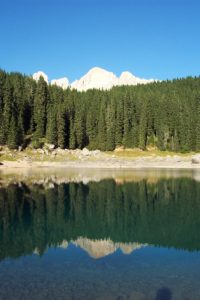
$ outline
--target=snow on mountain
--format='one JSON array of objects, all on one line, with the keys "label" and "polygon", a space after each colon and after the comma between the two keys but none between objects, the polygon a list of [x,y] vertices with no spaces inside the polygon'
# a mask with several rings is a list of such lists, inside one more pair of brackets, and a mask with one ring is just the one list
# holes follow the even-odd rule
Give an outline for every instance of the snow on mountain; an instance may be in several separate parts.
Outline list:
[{"label": "snow on mountain", "polygon": [[34,80],[38,81],[40,77],[43,77],[46,82],[48,83],[48,77],[43,71],[39,71],[35,73],[32,75],[32,76]]},{"label": "snow on mountain", "polygon": [[[120,77],[118,77],[113,73],[106,70],[98,67],[93,67],[95,68],[90,69],[85,75],[78,80],[76,80],[70,84],[67,78],[66,77],[58,79],[51,80],[51,84],[54,84],[63,88],[64,89],[70,87],[71,89],[75,89],[79,91],[85,91],[89,89],[99,89],[108,90],[115,86],[130,85],[145,84],[156,81],[158,80],[150,79],[144,79],[136,77],[131,73],[127,71],[121,73]],[[41,75],[48,84],[48,78],[47,76],[44,72],[40,71],[38,72],[33,74],[33,77],[37,82],[39,79]]]},{"label": "snow on mountain", "polygon": [[127,71],[123,72],[122,72],[118,80],[117,86],[118,85],[131,85],[144,84],[149,83],[154,81],[156,81],[152,79],[146,80],[148,79],[143,79],[136,77],[131,73]]},{"label": "snow on mountain", "polygon": [[98,89],[111,89],[117,80],[117,78],[115,74],[111,72],[109,72],[103,69],[98,67],[94,67],[85,75],[81,78],[72,83],[71,86],[73,89],[77,89],[79,91],[86,91],[86,90],[95,88]]},{"label": "snow on mountain", "polygon": [[92,88],[107,90],[111,89],[114,86],[131,85],[144,84],[149,83],[155,81],[154,79],[149,79],[149,80],[136,77],[131,73],[127,71],[126,72],[122,72],[119,78],[113,73],[98,67],[94,67],[85,75],[78,80],[74,81],[71,85],[72,90],[73,89],[77,89],[79,91],[85,91],[89,89],[94,89]]},{"label": "snow on mountain", "polygon": [[[145,244],[140,244],[136,242],[132,243],[126,243],[118,242],[116,243],[109,239],[98,239],[100,240],[94,239],[90,239],[82,237],[80,237],[75,240],[71,240],[68,242],[67,240],[63,240],[59,246],[58,247],[60,248],[67,249],[70,244],[77,246],[75,247],[79,247],[87,253],[91,257],[95,259],[98,259],[114,253],[115,252],[120,248],[121,252],[125,255],[129,255],[134,251],[147,246],[149,245]],[[39,250],[36,248],[34,251],[34,253],[39,255]]]},{"label": "snow on mountain", "polygon": [[119,249],[124,253],[122,254],[127,254],[127,255],[133,252],[133,251],[147,246],[146,244],[132,243],[116,243],[109,239],[94,240],[86,238],[80,237],[75,241],[71,241],[74,245],[78,246],[89,254],[90,257],[98,259],[106,256],[115,252]]},{"label": "snow on mountain", "polygon": [[63,78],[51,80],[51,85],[56,85],[64,89],[67,89],[69,86],[69,80],[65,77]]}]

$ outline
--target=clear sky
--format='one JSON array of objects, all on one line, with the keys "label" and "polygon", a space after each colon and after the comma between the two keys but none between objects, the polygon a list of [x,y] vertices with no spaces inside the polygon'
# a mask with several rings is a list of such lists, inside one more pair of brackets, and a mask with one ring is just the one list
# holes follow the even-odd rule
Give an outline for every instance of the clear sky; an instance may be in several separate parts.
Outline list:
[{"label": "clear sky", "polygon": [[200,0],[0,0],[0,68],[10,71],[19,71],[28,75],[40,70],[46,72],[50,79],[67,76],[71,81],[80,77],[93,67],[98,66],[113,72],[117,75],[127,70],[140,77],[147,78],[167,79],[189,76],[200,76]]}]

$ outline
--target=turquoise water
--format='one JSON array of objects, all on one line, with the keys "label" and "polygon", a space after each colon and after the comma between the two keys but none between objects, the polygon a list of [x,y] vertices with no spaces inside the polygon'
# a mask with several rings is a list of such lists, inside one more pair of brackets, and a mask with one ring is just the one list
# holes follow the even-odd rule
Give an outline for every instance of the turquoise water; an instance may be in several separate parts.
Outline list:
[{"label": "turquoise water", "polygon": [[47,186],[43,184],[22,182],[0,187],[0,299],[149,299],[162,300],[177,299],[200,299],[200,182],[190,178],[170,178],[166,179],[161,177],[154,180],[148,178],[129,182],[118,182],[112,179],[86,183],[64,183]]}]

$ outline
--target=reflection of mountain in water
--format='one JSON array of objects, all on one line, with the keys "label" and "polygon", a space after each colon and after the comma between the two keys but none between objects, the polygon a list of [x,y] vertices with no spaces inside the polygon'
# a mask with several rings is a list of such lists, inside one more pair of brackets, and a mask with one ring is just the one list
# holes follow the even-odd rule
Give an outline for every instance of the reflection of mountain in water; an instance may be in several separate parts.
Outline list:
[{"label": "reflection of mountain in water", "polygon": [[[199,228],[200,224],[200,183],[188,178],[164,179],[149,183],[146,179],[136,182],[129,182],[118,185],[114,180],[103,180],[99,182],[91,182],[86,185],[81,183],[72,183],[56,185],[49,189],[37,184],[29,186],[24,184],[12,184],[5,188],[0,188],[0,259],[7,257],[17,257],[27,254],[31,254],[36,249],[41,254],[48,248],[52,246],[59,246],[64,240],[68,242],[73,241],[85,249],[95,257],[114,252],[116,248],[130,247],[130,252],[134,244],[148,244],[192,250],[200,250]],[[87,239],[79,239],[79,237],[87,237]],[[99,252],[95,252],[98,247]]]},{"label": "reflection of mountain in water", "polygon": [[119,249],[125,254],[129,254],[136,250],[146,245],[142,245],[138,243],[115,243],[111,240],[110,239],[106,240],[105,239],[99,240],[92,240],[85,238],[79,238],[75,241],[72,241],[72,243],[84,250],[92,257],[97,259],[113,253]]},{"label": "reflection of mountain in water", "polygon": [[[70,244],[72,244],[76,246],[81,248],[83,250],[88,253],[89,256],[96,259],[104,257],[108,255],[112,254],[118,250],[121,250],[123,254],[127,255],[132,253],[134,251],[143,247],[148,246],[144,244],[134,243],[114,243],[112,240],[108,239],[94,240],[86,238],[81,237],[76,240],[73,241],[73,240],[69,242],[65,240],[61,241],[63,242],[56,247],[59,247],[65,249],[67,249]],[[35,248],[34,253],[39,255],[39,250]]]}]

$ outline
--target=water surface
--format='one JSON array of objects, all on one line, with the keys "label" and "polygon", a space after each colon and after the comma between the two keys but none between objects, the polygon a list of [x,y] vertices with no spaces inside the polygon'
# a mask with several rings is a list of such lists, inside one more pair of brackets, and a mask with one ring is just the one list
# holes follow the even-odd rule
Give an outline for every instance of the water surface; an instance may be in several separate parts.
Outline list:
[{"label": "water surface", "polygon": [[113,176],[109,179],[108,174],[97,182],[89,180],[83,182],[79,180],[65,180],[55,176],[50,180],[46,173],[43,180],[15,181],[5,185],[5,180],[0,189],[0,299],[133,299],[200,299],[200,236],[199,232],[200,224],[200,183],[192,173],[153,173],[143,172],[141,177],[137,172],[130,177],[130,173],[123,173],[123,176]]}]

